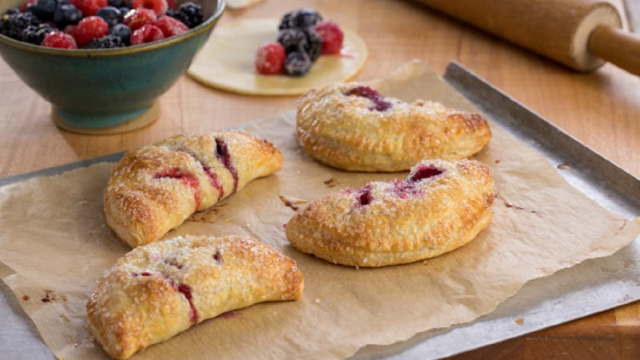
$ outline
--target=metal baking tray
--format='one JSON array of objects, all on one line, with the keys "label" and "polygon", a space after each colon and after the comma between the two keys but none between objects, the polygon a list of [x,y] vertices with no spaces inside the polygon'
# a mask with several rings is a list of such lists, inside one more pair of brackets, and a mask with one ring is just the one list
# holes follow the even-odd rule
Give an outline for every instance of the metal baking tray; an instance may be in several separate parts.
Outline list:
[{"label": "metal baking tray", "polygon": [[[545,278],[535,280],[525,285],[517,294],[500,305],[495,311],[468,324],[421,333],[406,341],[387,346],[366,346],[353,356],[351,360],[370,359],[419,359],[423,360],[438,359],[478,348],[616,307],[640,299],[640,261],[640,242],[637,238],[633,243],[610,257],[589,260]],[[569,164],[571,169],[558,171],[568,182],[607,209],[630,219],[640,216],[640,181],[636,178],[489,84],[457,63],[450,63],[443,78],[497,124],[544,155],[554,165]],[[14,295],[4,283],[0,282],[0,352],[2,358],[21,360],[33,360],[56,359],[42,341],[34,326],[21,310]],[[101,162],[117,162],[124,153],[118,153],[65,165],[0,179],[0,186],[37,176],[57,175],[70,170]],[[517,319],[525,319],[521,324],[513,321]]]}]

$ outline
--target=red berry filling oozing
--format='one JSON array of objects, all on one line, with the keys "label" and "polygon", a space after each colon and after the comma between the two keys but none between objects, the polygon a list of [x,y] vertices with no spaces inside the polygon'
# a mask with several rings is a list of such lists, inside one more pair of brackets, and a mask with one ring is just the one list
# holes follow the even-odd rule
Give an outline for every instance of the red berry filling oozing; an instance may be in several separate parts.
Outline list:
[{"label": "red berry filling oozing", "polygon": [[198,180],[194,174],[185,171],[179,168],[172,168],[170,169],[166,169],[154,175],[154,179],[160,179],[164,178],[177,179],[181,181],[192,189],[194,194],[195,206],[196,211],[200,208],[201,202],[200,186]]},{"label": "red berry filling oozing", "polygon": [[[438,168],[433,164],[428,165],[421,165],[406,179],[401,180],[397,179],[391,182],[392,186],[391,190],[394,195],[402,199],[408,199],[421,194],[423,190],[416,187],[417,183],[423,180],[435,177],[442,174],[447,170]],[[373,185],[369,184],[355,192],[356,205],[354,206],[357,208],[370,204],[374,199],[371,193]],[[346,189],[345,193],[349,194],[353,193],[353,189]]]},{"label": "red berry filling oozing", "polygon": [[232,163],[230,154],[228,149],[228,145],[222,139],[216,138],[216,155],[221,162],[222,162],[225,167],[231,174],[234,180],[233,192],[237,191],[238,181],[238,175],[237,170]]},{"label": "red berry filling oozing", "polygon": [[191,289],[188,285],[184,284],[177,284],[179,285],[174,285],[174,288],[179,292],[183,294],[189,303],[190,307],[190,318],[191,322],[193,325],[197,324],[198,320],[198,313],[196,308],[193,302],[193,299]]},{"label": "red berry filling oozing", "polygon": [[366,98],[373,102],[373,106],[370,107],[369,110],[382,112],[387,110],[392,107],[392,103],[387,101],[379,92],[372,88],[368,86],[358,86],[348,91],[345,95],[350,96],[357,96]]}]

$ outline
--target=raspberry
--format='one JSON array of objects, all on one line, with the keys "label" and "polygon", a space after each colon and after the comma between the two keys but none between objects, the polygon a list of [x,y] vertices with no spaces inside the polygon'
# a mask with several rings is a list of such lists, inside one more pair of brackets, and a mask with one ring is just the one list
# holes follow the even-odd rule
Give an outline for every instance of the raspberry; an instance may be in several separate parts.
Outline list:
[{"label": "raspberry", "polygon": [[332,21],[322,21],[317,24],[315,29],[319,33],[323,40],[322,47],[322,54],[338,54],[342,47],[344,36],[344,34],[336,23]]},{"label": "raspberry", "polygon": [[274,42],[268,42],[261,46],[257,51],[255,61],[256,70],[261,74],[266,75],[284,74],[285,52],[284,48],[280,43]]},{"label": "raspberry", "polygon": [[95,15],[99,9],[108,5],[107,0],[71,0],[71,4],[72,4],[78,9],[82,11],[82,15],[86,17]]},{"label": "raspberry", "polygon": [[76,41],[78,46],[82,47],[92,41],[91,40],[100,38],[108,34],[109,26],[106,21],[102,18],[97,16],[90,16],[81,20],[78,24],[75,30],[74,35]]},{"label": "raspberry", "polygon": [[167,0],[168,9],[176,9],[176,0]]},{"label": "raspberry", "polygon": [[130,45],[137,45],[161,40],[165,38],[165,37],[161,29],[154,25],[147,24],[136,30],[132,34],[130,38]]},{"label": "raspberry", "polygon": [[126,25],[133,31],[137,30],[143,26],[148,24],[152,24],[156,21],[157,17],[154,11],[149,9],[139,8],[128,12],[125,16],[122,23]]},{"label": "raspberry", "polygon": [[163,16],[157,20],[154,25],[161,29],[165,37],[169,37],[181,34],[187,32],[189,29],[185,24],[178,20],[169,16]]},{"label": "raspberry", "polygon": [[63,32],[74,37],[75,37],[75,32],[77,28],[77,25],[67,25],[63,30]]},{"label": "raspberry", "polygon": [[168,8],[167,0],[133,0],[133,9],[138,9],[143,8],[153,10],[157,16],[164,15]]},{"label": "raspberry", "polygon": [[78,49],[76,42],[73,37],[60,31],[52,32],[46,34],[43,41],[41,45],[46,47],[66,49]]}]

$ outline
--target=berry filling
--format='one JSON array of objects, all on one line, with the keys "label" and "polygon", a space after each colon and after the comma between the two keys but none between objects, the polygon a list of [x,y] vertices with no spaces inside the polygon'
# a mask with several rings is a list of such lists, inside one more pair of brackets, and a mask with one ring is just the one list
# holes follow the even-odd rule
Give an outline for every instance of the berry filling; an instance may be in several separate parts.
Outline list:
[{"label": "berry filling", "polygon": [[154,175],[155,179],[169,178],[170,179],[177,179],[181,181],[186,185],[190,187],[193,191],[195,203],[195,207],[196,211],[200,208],[201,202],[200,186],[197,178],[193,174],[186,172],[179,168],[170,168],[162,171]]},{"label": "berry filling", "polygon": [[418,168],[416,172],[411,175],[407,180],[413,182],[418,182],[424,179],[427,179],[432,177],[437,176],[445,172],[445,170],[437,168],[434,164],[431,164],[427,166],[422,165]]},{"label": "berry filling", "polygon": [[165,259],[164,262],[165,264],[176,267],[177,269],[181,269],[184,267],[180,264],[179,264],[175,258],[171,259]]},{"label": "berry filling", "polygon": [[358,202],[355,207],[359,207],[364,206],[369,204],[373,201],[373,197],[371,194],[372,185],[368,185],[360,189],[356,194],[356,198]]},{"label": "berry filling", "polygon": [[183,152],[196,160],[200,165],[209,178],[210,184],[219,192],[218,198],[218,202],[224,195],[224,190],[222,184],[218,178],[216,173],[210,167],[205,164],[193,154],[185,149],[181,148],[177,151]]},{"label": "berry filling", "polygon": [[223,259],[221,254],[218,252],[216,252],[216,253],[212,255],[212,257],[218,264],[222,264],[223,263]]},{"label": "berry filling", "polygon": [[184,284],[179,284],[176,286],[174,286],[178,292],[182,293],[185,297],[189,303],[190,307],[190,319],[192,324],[197,324],[198,320],[198,313],[193,301],[191,289],[188,285]]},{"label": "berry filling", "polygon": [[384,96],[374,89],[368,86],[358,86],[348,91],[345,95],[350,96],[357,96],[366,98],[373,102],[373,106],[369,108],[369,110],[382,112],[387,110],[392,107],[392,103],[385,100]]},{"label": "berry filling", "polygon": [[231,174],[234,180],[234,184],[232,192],[236,192],[238,184],[238,174],[236,168],[233,166],[227,144],[222,139],[216,138],[216,155],[221,162],[222,162],[225,167]]}]

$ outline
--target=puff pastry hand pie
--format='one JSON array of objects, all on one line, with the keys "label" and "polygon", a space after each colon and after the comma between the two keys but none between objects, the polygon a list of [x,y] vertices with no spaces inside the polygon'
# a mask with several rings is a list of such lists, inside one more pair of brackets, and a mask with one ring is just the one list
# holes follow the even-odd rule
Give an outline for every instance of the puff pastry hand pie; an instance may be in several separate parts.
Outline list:
[{"label": "puff pastry hand pie", "polygon": [[457,160],[476,154],[489,143],[492,135],[488,123],[480,115],[449,109],[438,103],[420,100],[410,103],[384,96],[368,86],[354,82],[337,84],[317,90],[311,90],[298,100],[297,111],[297,136],[300,143],[311,156],[320,162],[330,166],[349,171],[380,172],[391,172],[408,170],[419,161],[426,158],[438,158],[446,160]]},{"label": "puff pastry hand pie", "polygon": [[492,176],[488,167],[474,160],[445,161],[441,160],[423,160],[412,169],[407,179],[388,182],[372,182],[360,189],[346,189],[309,204],[303,211],[292,218],[286,226],[286,237],[295,248],[331,262],[350,266],[373,267],[408,263],[437,256],[464,245],[476,237],[478,233],[487,227],[491,220],[494,195]]},{"label": "puff pastry hand pie", "polygon": [[268,141],[261,140],[239,131],[218,131],[198,134],[174,136],[163,141],[128,152],[114,168],[104,194],[104,207],[107,225],[122,239],[132,247],[150,243],[157,240],[170,230],[180,225],[194,212],[211,207],[220,200],[241,189],[251,180],[274,173],[282,167],[283,157],[279,150]]},{"label": "puff pastry hand pie", "polygon": [[294,260],[254,239],[232,236],[223,238],[209,237],[179,237],[136,248],[119,260],[101,279],[86,305],[90,331],[111,357],[125,359],[147,346],[164,341],[198,323],[226,312],[266,301],[292,300],[300,298],[303,290],[303,277]]}]

